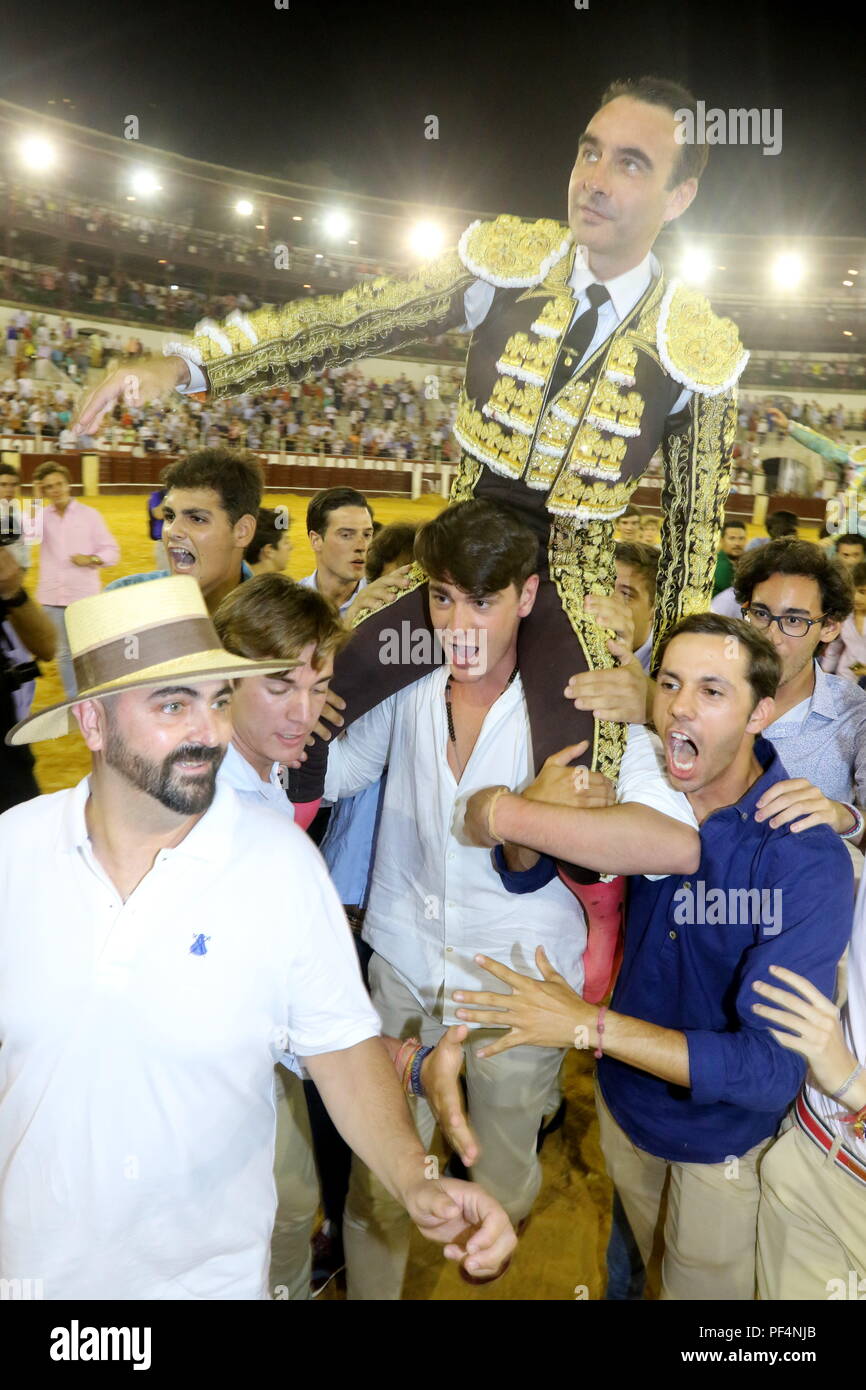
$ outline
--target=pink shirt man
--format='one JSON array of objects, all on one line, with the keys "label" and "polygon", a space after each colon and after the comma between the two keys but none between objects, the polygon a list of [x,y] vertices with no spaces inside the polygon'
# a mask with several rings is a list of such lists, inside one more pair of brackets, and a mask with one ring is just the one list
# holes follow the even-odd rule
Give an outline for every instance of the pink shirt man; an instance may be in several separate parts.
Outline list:
[{"label": "pink shirt man", "polygon": [[42,535],[39,579],[36,597],[42,605],[64,607],[79,599],[94,595],[101,590],[100,568],[74,564],[71,557],[80,554],[98,556],[106,567],[119,563],[120,547],[109,531],[101,514],[72,498],[62,513],[53,505],[45,506],[42,515]]}]

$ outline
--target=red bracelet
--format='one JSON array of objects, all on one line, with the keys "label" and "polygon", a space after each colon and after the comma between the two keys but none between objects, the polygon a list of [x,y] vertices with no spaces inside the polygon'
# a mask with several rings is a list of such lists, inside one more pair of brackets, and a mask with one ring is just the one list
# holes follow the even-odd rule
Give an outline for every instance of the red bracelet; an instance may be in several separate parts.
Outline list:
[{"label": "red bracelet", "polygon": [[607,1006],[602,1006],[599,1012],[597,1024],[598,1041],[594,1055],[597,1060],[603,1057],[603,1050],[604,1017],[607,1011]]}]

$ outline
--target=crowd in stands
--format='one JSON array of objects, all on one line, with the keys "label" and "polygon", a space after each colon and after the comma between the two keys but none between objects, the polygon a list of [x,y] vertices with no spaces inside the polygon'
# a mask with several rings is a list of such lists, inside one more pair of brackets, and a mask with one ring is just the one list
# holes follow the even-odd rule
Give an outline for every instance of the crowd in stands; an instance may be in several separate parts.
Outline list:
[{"label": "crowd in stands", "polygon": [[[272,453],[358,456],[405,461],[456,462],[458,451],[451,432],[460,377],[457,368],[435,374],[437,396],[430,400],[427,387],[400,375],[387,382],[375,382],[355,368],[327,372],[318,380],[211,404],[181,397],[166,406],[118,407],[105,418],[92,447],[132,449],[169,454],[188,449],[224,444]],[[74,449],[79,443],[68,429],[75,391],[92,370],[101,370],[115,358],[133,360],[145,351],[135,336],[76,330],[65,316],[54,329],[41,314],[19,309],[10,315],[2,331],[12,372],[0,389],[0,432],[57,439],[59,449]],[[761,397],[741,395],[731,492],[750,494],[765,490],[759,453],[776,431],[768,411],[782,407],[791,419],[844,441],[843,430],[866,429],[866,411],[852,410],[841,401],[830,407],[817,401],[797,402],[779,393]],[[237,308],[248,312],[256,303],[245,294],[208,301],[185,289],[172,298],[164,287],[150,286],[117,275],[115,284],[106,276],[88,278],[74,269],[65,278],[89,297],[89,308],[123,304],[147,309],[168,325],[178,304],[197,318],[203,312],[219,318]],[[41,299],[59,294],[59,271],[16,270],[8,265],[0,269],[5,291],[13,298],[16,277],[27,274]],[[659,456],[651,462],[643,485],[661,488],[664,467]],[[49,366],[70,377],[69,389]]]},{"label": "crowd in stands", "polygon": [[72,268],[65,271],[55,266],[36,266],[8,262],[0,265],[0,293],[4,299],[37,304],[45,308],[155,324],[169,328],[191,328],[202,317],[222,318],[236,308],[246,311],[260,307],[261,299],[246,294],[213,296],[189,287],[159,285],[131,277],[120,271],[102,273],[83,267]]},{"label": "crowd in stands", "polygon": [[[93,446],[107,450],[131,447],[149,453],[169,453],[222,444],[261,452],[358,456],[400,461],[417,459],[448,462],[457,460],[457,447],[451,433],[460,374],[451,370],[415,383],[403,373],[378,383],[354,367],[328,371],[316,380],[212,403],[179,397],[168,406],[149,403],[141,407],[119,404],[102,422]],[[17,369],[0,383],[0,434],[42,436],[64,450],[81,446],[68,427],[74,404],[74,390],[58,377],[50,382],[40,375],[39,363],[45,359],[76,377],[118,355],[133,361],[141,351],[140,341],[98,336],[76,337],[67,319],[55,330],[20,310],[5,327],[7,354]]]},{"label": "crowd in stands", "polygon": [[[348,255],[297,244],[276,226],[258,236],[235,231],[226,234],[193,226],[194,210],[184,213],[182,222],[140,212],[137,207],[117,208],[103,203],[42,192],[0,183],[0,220],[26,219],[70,236],[92,238],[152,250],[158,259],[176,257],[186,262],[200,259],[209,266],[242,267],[254,273],[274,270],[274,248],[279,244],[288,260],[287,269],[336,282],[335,288],[342,288],[358,279],[387,273],[396,268],[352,253]],[[48,271],[54,277],[57,300],[64,308],[81,308],[84,292],[74,280],[64,282],[60,269]],[[172,323],[181,323],[185,312],[201,317],[200,304],[208,296],[185,288],[170,306],[175,315]],[[114,303],[110,290],[124,292],[124,284],[100,286],[109,292],[95,302]],[[166,308],[162,301],[155,307],[145,295],[144,303],[133,308]],[[168,294],[165,286],[147,286],[147,296],[158,290]],[[22,288],[30,289],[30,282],[22,275]]]},{"label": "crowd in stands", "polygon": [[457,462],[458,449],[451,433],[458,382],[447,376],[438,377],[439,398],[426,399],[426,386],[401,375],[379,384],[354,367],[327,371],[317,379],[212,403],[178,399],[168,410],[158,405],[136,409],[122,404],[103,419],[97,444],[106,448],[136,443],[147,452],[175,452],[196,447],[224,445],[269,453],[339,455],[398,461],[422,460]]},{"label": "crowd in stands", "polygon": [[843,430],[866,430],[866,410],[859,408],[852,409],[840,401],[830,407],[815,400],[804,402],[795,401],[782,395],[770,394],[760,397],[752,397],[743,393],[739,399],[739,427],[750,439],[755,440],[772,432],[775,427],[768,412],[772,408],[782,409],[789,418],[802,425],[834,435]]},{"label": "crowd in stands", "polygon": [[842,357],[834,361],[803,354],[790,357],[776,357],[767,354],[753,353],[741,379],[742,385],[766,384],[800,390],[812,388],[826,390],[863,390],[866,386],[866,357]]}]

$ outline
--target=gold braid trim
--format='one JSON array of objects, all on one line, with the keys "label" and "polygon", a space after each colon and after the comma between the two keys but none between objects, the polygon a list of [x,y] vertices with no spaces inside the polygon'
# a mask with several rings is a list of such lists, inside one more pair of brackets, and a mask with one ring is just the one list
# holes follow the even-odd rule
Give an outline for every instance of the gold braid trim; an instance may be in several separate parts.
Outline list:
[{"label": "gold braid trim", "polygon": [[[617,663],[607,649],[607,642],[613,634],[610,629],[599,626],[584,610],[584,600],[587,594],[609,594],[613,592],[615,580],[613,525],[606,521],[588,521],[581,528],[576,539],[573,523],[553,518],[549,546],[550,575],[555,584],[564,610],[580,643],[588,670],[612,669]],[[595,720],[591,767],[616,782],[626,739],[627,727],[617,722]]]},{"label": "gold braid trim", "polygon": [[716,316],[706,298],[701,292],[672,281],[661,304],[657,325],[657,344],[662,363],[673,378],[697,393],[721,396],[736,383],[749,358],[740,341],[736,325],[729,319]]},{"label": "gold braid trim", "polygon": [[491,221],[471,223],[458,242],[458,252],[464,264],[475,276],[499,287],[524,288],[541,283],[557,263],[564,259],[572,244],[569,228],[548,218],[529,223],[516,216],[504,214]]},{"label": "gold braid trim", "polygon": [[450,506],[473,498],[476,486],[481,474],[483,466],[480,461],[467,453],[463,453],[452,484],[449,502]]},{"label": "gold braid trim", "polygon": [[[247,316],[247,321],[259,340],[255,345],[234,323],[217,325],[219,336],[229,340],[230,353],[208,333],[196,333],[190,343],[207,372],[214,398],[247,389],[249,382],[270,380],[270,385],[313,369],[312,364],[337,365],[376,350],[398,346],[428,335],[449,312],[455,295],[471,283],[472,277],[453,249],[405,279],[382,277],[355,286],[341,295],[295,300],[279,307],[266,307]],[[395,334],[401,334],[397,344],[387,341]]]},{"label": "gold braid trim", "polygon": [[684,616],[710,608],[717,548],[725,502],[730,484],[730,466],[736,431],[735,393],[693,396],[692,417],[688,428],[663,440],[665,476],[661,499],[662,514],[661,555],[658,569],[653,666],[658,658],[660,646],[670,628]]},{"label": "gold braid trim", "polygon": [[383,608],[387,608],[393,602],[409,593],[427,581],[427,576],[419,564],[413,561],[409,572],[407,585],[396,592],[392,599],[374,609],[361,608],[352,621],[353,629],[375,613],[381,612]]}]

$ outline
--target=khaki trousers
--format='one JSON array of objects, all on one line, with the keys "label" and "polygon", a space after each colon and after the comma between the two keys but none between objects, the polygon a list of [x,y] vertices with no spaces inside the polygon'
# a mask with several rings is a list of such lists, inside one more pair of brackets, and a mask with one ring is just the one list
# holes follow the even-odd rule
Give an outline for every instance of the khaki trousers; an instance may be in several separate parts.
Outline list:
[{"label": "khaki trousers", "polygon": [[650,1262],[666,1191],[667,1209],[663,1234],[664,1247],[661,1268],[662,1300],[754,1300],[757,1216],[760,1192],[756,1166],[773,1139],[768,1139],[744,1155],[716,1164],[670,1162],[636,1147],[613,1118],[596,1086],[601,1146],[609,1176],[616,1187],[645,1264]]},{"label": "khaki trousers", "polygon": [[319,1203],[319,1186],[314,1161],[309,1119],[302,1080],[279,1063],[275,1069],[275,1096],[277,1120],[274,1173],[278,1203],[272,1239],[269,1284],[271,1297],[276,1299],[303,1300],[310,1298],[311,1259],[310,1241]]},{"label": "khaki trousers", "polygon": [[794,1122],[771,1147],[761,1165],[761,1197],[758,1220],[758,1289],[761,1300],[866,1299],[866,1187],[832,1161]]},{"label": "khaki trousers", "polygon": [[[469,1115],[482,1150],[471,1177],[499,1200],[514,1224],[530,1212],[541,1184],[541,1169],[536,1153],[537,1132],[557,1083],[563,1052],[559,1049],[520,1046],[490,1059],[477,1059],[474,1050],[501,1034],[501,1030],[473,1029],[465,1047]],[[409,1251],[412,1224],[406,1212],[357,1156],[353,1156],[349,1191],[344,1218],[344,1243],[347,1265],[347,1293],[350,1300],[399,1300]],[[382,1021],[384,1033],[397,1037],[419,1036],[424,1044],[435,1044],[446,1030],[442,1023],[429,1016],[383,958],[374,953],[369,964],[370,995]],[[429,1153],[435,1130],[434,1116],[425,1100],[409,1101],[421,1141]]]}]

